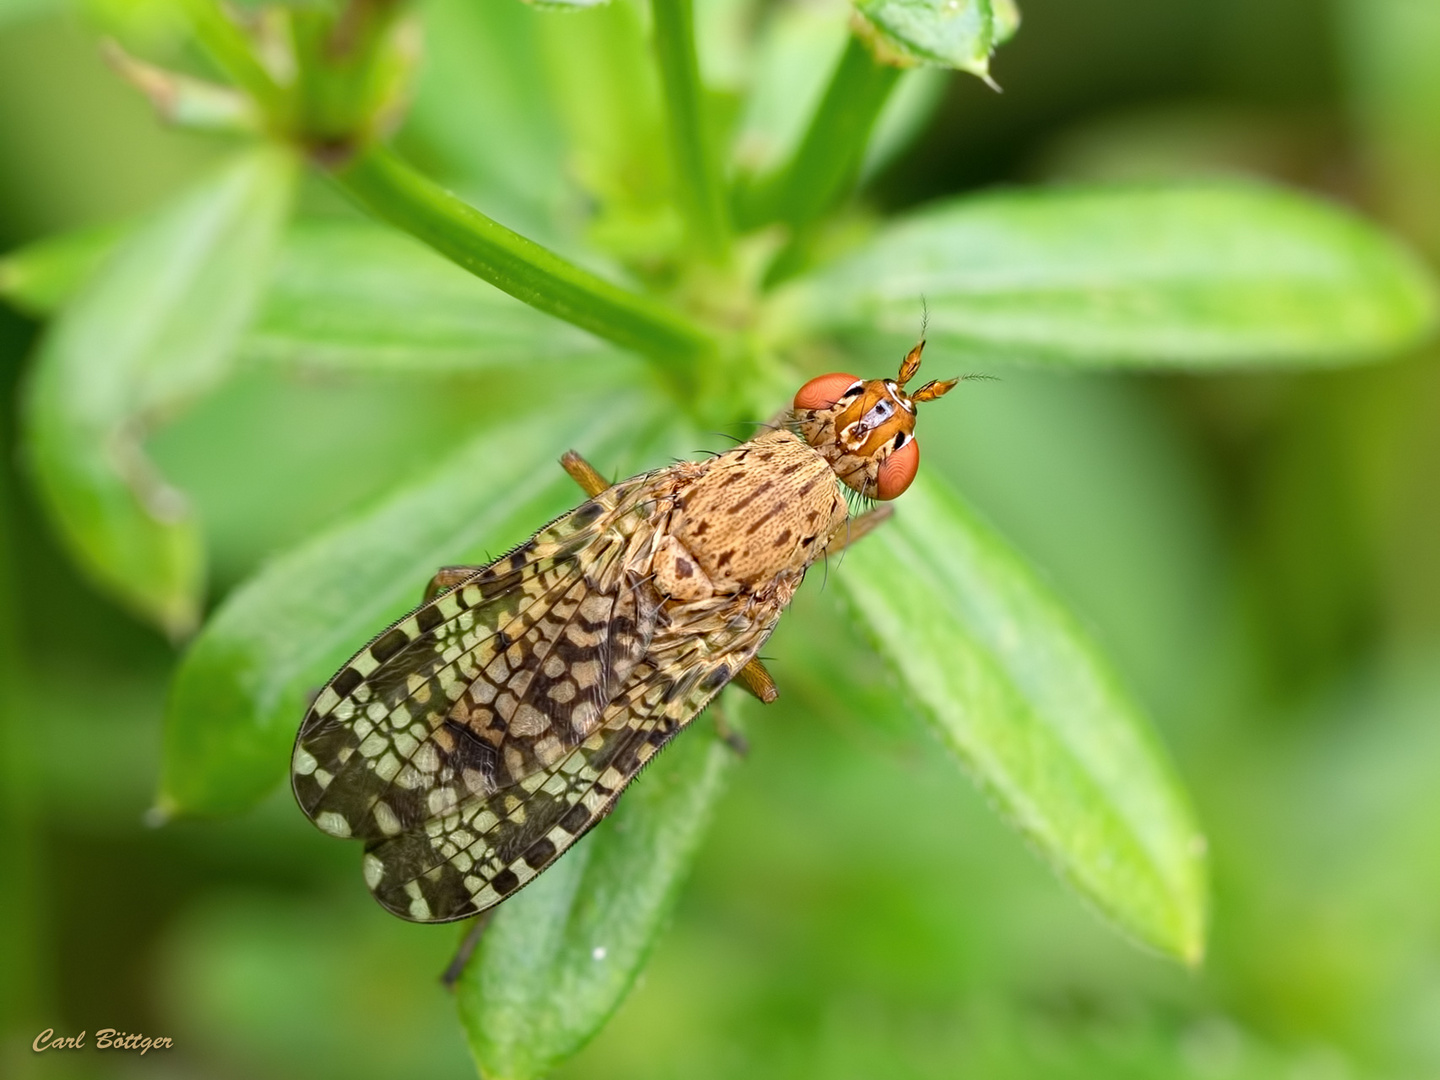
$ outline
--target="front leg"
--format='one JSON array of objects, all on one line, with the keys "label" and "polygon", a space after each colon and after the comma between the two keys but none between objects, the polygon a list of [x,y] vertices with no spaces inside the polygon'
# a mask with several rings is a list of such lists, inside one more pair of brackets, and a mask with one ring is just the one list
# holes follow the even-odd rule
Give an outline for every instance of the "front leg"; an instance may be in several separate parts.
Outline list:
[{"label": "front leg", "polygon": [[838,553],[848,546],[857,542],[891,517],[893,513],[893,507],[883,503],[857,517],[847,519],[830,536],[824,550],[826,556]]},{"label": "front leg", "polygon": [[[587,495],[592,497],[612,486],[584,458],[572,450],[562,456],[561,463],[566,472],[580,485]],[[424,603],[429,601],[462,583],[482,567],[457,565],[442,567],[429,582],[424,593]]]},{"label": "front leg", "polygon": [[590,497],[594,497],[612,486],[597,470],[576,451],[568,450],[560,460],[562,467]]}]

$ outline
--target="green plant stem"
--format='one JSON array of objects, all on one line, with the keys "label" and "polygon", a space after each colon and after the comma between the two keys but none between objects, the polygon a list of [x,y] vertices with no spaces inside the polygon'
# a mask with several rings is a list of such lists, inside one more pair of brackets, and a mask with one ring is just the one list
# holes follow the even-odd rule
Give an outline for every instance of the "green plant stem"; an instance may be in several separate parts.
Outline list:
[{"label": "green plant stem", "polygon": [[780,220],[799,230],[814,222],[851,190],[860,169],[872,129],[902,70],[875,60],[866,44],[851,34],[809,128],[790,161],[775,172],[737,192],[737,218],[743,228],[753,228]]},{"label": "green plant stem", "polygon": [[654,45],[666,100],[668,135],[679,199],[693,243],[709,260],[720,261],[728,256],[730,233],[728,211],[723,195],[720,172],[704,111],[704,88],[701,82],[694,40],[693,0],[653,0]]},{"label": "green plant stem", "polygon": [[242,30],[232,22],[216,0],[182,0],[182,5],[197,40],[205,51],[227,76],[255,101],[272,125],[283,129],[290,119],[287,95],[256,57],[253,46]]},{"label": "green plant stem", "polygon": [[338,10],[294,8],[290,16],[297,57],[296,94],[300,129],[312,144],[353,140],[369,130],[377,105],[374,82],[382,67],[382,53],[403,7],[399,0],[349,0]]},{"label": "green plant stem", "polygon": [[715,354],[716,344],[706,333],[646,297],[625,290],[577,266],[493,220],[424,177],[383,147],[363,147],[332,172],[341,187],[371,212],[415,236],[473,274],[522,301],[621,346],[657,360],[672,378]]}]

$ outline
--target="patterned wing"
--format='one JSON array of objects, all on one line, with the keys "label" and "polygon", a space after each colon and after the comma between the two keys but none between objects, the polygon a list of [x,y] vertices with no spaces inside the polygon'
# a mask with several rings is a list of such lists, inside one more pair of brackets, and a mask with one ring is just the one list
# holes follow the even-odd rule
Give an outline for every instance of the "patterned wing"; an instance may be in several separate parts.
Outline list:
[{"label": "patterned wing", "polygon": [[495,905],[537,876],[605,815],[648,760],[693,719],[758,649],[774,623],[747,630],[742,653],[713,637],[660,632],[648,657],[635,666],[629,683],[610,703],[598,728],[551,767],[523,779],[514,790],[468,800],[423,826],[368,845],[364,861],[365,878],[380,903],[398,916],[417,921],[446,921],[470,916]]},{"label": "patterned wing", "polygon": [[293,757],[293,788],[301,807],[324,832],[379,843],[444,819],[467,801],[492,795],[547,772],[596,731],[612,698],[624,687],[648,648],[656,622],[655,595],[628,570],[649,541],[654,501],[646,498],[653,473],[610,489],[561,518],[512,552],[400,620],[358,653],[320,693],[300,729]]}]

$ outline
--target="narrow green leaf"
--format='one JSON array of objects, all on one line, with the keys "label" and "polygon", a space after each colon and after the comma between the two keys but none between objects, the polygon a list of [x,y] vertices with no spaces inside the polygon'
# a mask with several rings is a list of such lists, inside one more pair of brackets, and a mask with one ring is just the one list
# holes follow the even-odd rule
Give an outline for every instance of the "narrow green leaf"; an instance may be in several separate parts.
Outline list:
[{"label": "narrow green leaf", "polygon": [[772,171],[794,152],[827,86],[827,76],[852,35],[834,12],[803,5],[781,5],[773,8],[754,30],[755,42],[747,69],[745,103],[735,131],[732,156],[742,172],[760,174]]},{"label": "narrow green leaf", "polygon": [[877,61],[863,42],[853,35],[847,41],[807,129],[790,160],[770,174],[739,184],[735,195],[737,219],[743,228],[753,228],[778,220],[803,228],[819,219],[853,188],[874,126],[901,73],[897,68]]},{"label": "narrow green leaf", "polygon": [[935,728],[1007,818],[1058,871],[1123,931],[1151,947],[1194,965],[1203,954],[1206,904],[1205,843],[1178,782],[1147,724],[1072,618],[1012,551],[976,519],[944,485],[922,474],[898,508],[894,520],[847,554],[838,580],[862,621]]},{"label": "narrow green leaf", "polygon": [[967,366],[996,361],[1042,362],[1062,365],[1209,368],[1255,365],[1335,364],[1379,358],[1416,344],[1434,331],[1439,306],[1435,279],[1407,250],[1362,220],[1335,207],[1279,189],[1243,184],[1199,184],[1168,187],[1052,189],[949,201],[902,219],[858,251],[800,284],[797,296],[810,329],[832,329],[868,345],[916,333],[922,302],[928,306],[930,336],[952,364]]},{"label": "narrow green leaf", "polygon": [[186,633],[196,621],[203,584],[203,555],[198,529],[184,496],[169,486],[144,456],[142,444],[147,428],[219,381],[228,369],[234,345],[260,297],[290,202],[297,164],[288,151],[253,150],[138,229],[106,260],[52,325],[38,352],[26,402],[26,450],[40,495],[81,568],[118,599],[175,635]]},{"label": "narrow green leaf", "polygon": [[482,281],[398,231],[366,221],[326,219],[298,222],[290,233],[262,309],[241,343],[240,354],[251,360],[311,368],[423,373],[476,372],[502,368],[530,369],[541,362],[581,360],[629,365],[630,357],[588,333],[543,314]]},{"label": "narrow green leaf", "polygon": [[[260,309],[241,339],[237,352],[245,360],[299,368],[431,374],[470,373],[578,360],[625,364],[629,356],[587,333],[541,313],[481,281],[404,234],[369,221],[343,218],[296,220],[288,231]],[[50,315],[68,301],[132,227],[111,225],[49,237],[0,258],[0,296],[32,315]]]},{"label": "narrow green leaf", "polygon": [[876,120],[872,136],[867,146],[858,182],[862,186],[885,169],[928,130],[950,84],[950,72],[937,68],[917,68],[903,73]]},{"label": "narrow green leaf", "polygon": [[[715,735],[710,724],[699,722],[696,731],[683,733],[626,792],[614,814],[531,886],[497,910],[459,984],[457,1004],[476,1060],[484,1076],[520,1080],[542,1076],[582,1047],[601,1028],[627,995],[666,921],[730,773],[739,757]],[[737,690],[725,696],[726,718],[735,715]]]},{"label": "narrow green leaf", "polygon": [[695,248],[714,261],[720,261],[728,255],[730,232],[727,208],[724,203],[720,167],[712,140],[713,129],[706,116],[705,88],[701,80],[696,48],[693,0],[652,0],[651,11],[654,22],[652,42],[664,91],[667,124],[677,199],[685,214],[691,241]]},{"label": "narrow green leaf", "polygon": [[19,310],[35,317],[48,317],[74,296],[84,282],[114,249],[127,230],[127,225],[106,224],[48,237],[7,253],[0,261],[0,295]]},{"label": "narrow green leaf", "polygon": [[[672,256],[685,224],[677,203],[673,156],[664,152],[667,141],[666,101],[656,57],[647,40],[647,4],[617,3],[560,17],[554,14],[541,19],[545,82],[564,130],[566,142],[565,171],[591,202],[589,238],[606,250],[641,261]],[[698,131],[682,133],[685,138],[698,140],[709,135]],[[653,28],[657,34],[664,20],[662,15]]]},{"label": "narrow green leaf", "polygon": [[[829,7],[791,4],[770,10],[756,32],[755,54],[749,66],[745,107],[734,138],[734,156],[741,171],[758,176],[771,172],[794,154],[826,90],[826,79],[852,35]],[[905,71],[883,104],[864,154],[862,180],[878,173],[924,130],[948,83],[948,72],[938,68]]]},{"label": "narrow green leaf", "polygon": [[611,400],[548,403],[543,425],[532,418],[488,430],[432,472],[363,514],[281,556],[228,597],[191,645],[175,678],[168,710],[158,810],[164,816],[239,811],[263,797],[286,773],[290,750],[309,695],[321,688],[347,658],[397,616],[419,603],[424,586],[440,565],[486,562],[583,497],[554,461],[571,445],[603,462],[611,443],[631,442],[644,417],[659,409],[633,388]]},{"label": "narrow green leaf", "polygon": [[259,58],[257,43],[250,33],[241,27],[219,0],[178,0],[177,6],[187,19],[196,41],[222,71],[254,100],[271,123],[283,129],[291,120],[292,103],[285,89],[280,86],[272,73]]},{"label": "narrow green leaf", "polygon": [[[897,64],[914,63],[934,64],[966,71],[988,79],[990,53],[997,41],[996,22],[991,0],[857,0],[856,7],[879,58],[892,58]],[[1012,5],[1006,16],[1005,28],[1013,34]]]},{"label": "narrow green leaf", "polygon": [[112,69],[148,99],[158,118],[168,125],[184,129],[214,134],[259,137],[265,133],[264,124],[253,100],[232,87],[211,82],[149,64],[129,54],[114,39],[103,42],[103,52]]}]

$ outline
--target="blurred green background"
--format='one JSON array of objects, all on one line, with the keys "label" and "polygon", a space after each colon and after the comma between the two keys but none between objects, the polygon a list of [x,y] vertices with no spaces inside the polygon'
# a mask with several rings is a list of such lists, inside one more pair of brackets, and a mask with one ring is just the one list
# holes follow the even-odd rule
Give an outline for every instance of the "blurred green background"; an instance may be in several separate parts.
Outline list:
[{"label": "blurred green background", "polygon": [[[818,644],[781,628],[766,651],[785,697],[749,727],[753,751],[731,786],[674,919],[638,987],[613,1021],[561,1074],[576,1077],[871,1077],[1440,1078],[1440,358],[1433,350],[1384,366],[1315,374],[1134,377],[1008,370],[948,402],[948,423],[926,429],[926,467],[947,471],[1086,619],[1162,730],[1210,837],[1215,884],[1210,955],[1194,973],[1143,954],[1086,911],[956,777],[954,763],[893,698],[880,668],[864,707],[835,702],[825,674],[875,663],[816,581],[797,606],[836,613],[836,640]],[[0,307],[0,707],[5,725],[0,863],[0,1075],[15,1076],[389,1077],[474,1075],[452,1004],[435,980],[457,941],[455,928],[408,926],[384,914],[361,889],[354,849],[320,841],[283,791],[237,820],[146,828],[174,648],[81,582],[51,535],[15,462],[16,393],[39,326]],[[927,134],[872,182],[869,198],[891,208],[978,186],[1049,180],[1262,174],[1356,205],[1437,259],[1440,238],[1440,5],[1433,1],[1029,0],[1023,30],[995,62],[1003,94],[955,77]],[[251,370],[160,433],[151,448],[168,476],[199,497],[218,596],[272,555],[454,443],[481,391],[463,382],[320,376],[301,382]],[[96,27],[122,22],[137,39],[152,30],[144,3],[99,0],[81,15],[38,0],[0,5],[0,248],[149,209],[218,160],[219,144],[166,130],[98,58]],[[30,1039],[49,1026],[60,1035],[106,1027],[174,1038],[167,1055],[30,1053]],[[881,892],[855,867],[881,853],[897,885]],[[454,20],[455,0],[434,0],[429,16]]]}]

